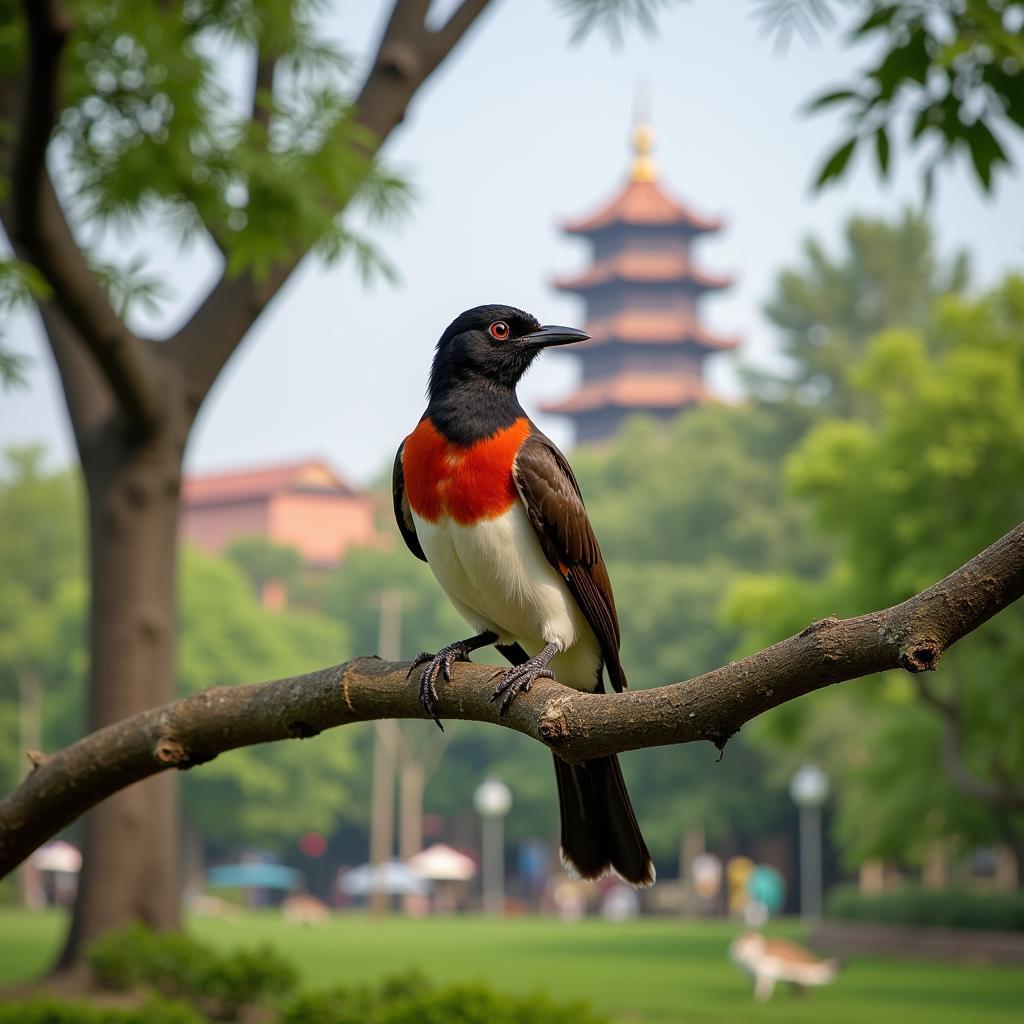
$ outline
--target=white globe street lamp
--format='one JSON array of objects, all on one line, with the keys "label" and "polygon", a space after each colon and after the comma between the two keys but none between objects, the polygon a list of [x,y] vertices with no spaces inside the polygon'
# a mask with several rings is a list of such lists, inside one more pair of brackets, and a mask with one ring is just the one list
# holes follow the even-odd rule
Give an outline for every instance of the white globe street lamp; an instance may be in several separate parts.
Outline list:
[{"label": "white globe street lamp", "polygon": [[813,763],[806,763],[799,768],[791,779],[790,794],[800,811],[799,839],[800,881],[800,908],[802,918],[807,922],[817,921],[822,915],[822,846],[821,809],[829,794],[829,781],[823,770]]},{"label": "white globe street lamp", "polygon": [[482,821],[482,848],[483,900],[485,911],[499,915],[503,913],[505,900],[503,822],[512,805],[512,793],[500,779],[488,776],[474,792],[474,806]]}]

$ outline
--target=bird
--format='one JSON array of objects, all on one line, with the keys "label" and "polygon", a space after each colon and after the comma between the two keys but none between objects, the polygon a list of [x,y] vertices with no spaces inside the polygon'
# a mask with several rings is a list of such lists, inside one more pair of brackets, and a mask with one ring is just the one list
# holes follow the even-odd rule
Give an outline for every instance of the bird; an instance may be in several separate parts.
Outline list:
[{"label": "bird", "polygon": [[[503,716],[518,694],[527,692],[537,678],[550,678],[581,691],[604,692],[605,674],[617,692],[628,685],[620,658],[620,630],[609,576],[575,476],[564,454],[532,422],[517,399],[517,384],[543,349],[585,341],[590,335],[572,328],[540,324],[535,317],[511,305],[491,304],[471,308],[455,318],[438,340],[430,371],[425,412],[397,451],[393,473],[394,510],[400,532],[411,553],[426,562],[454,607],[475,633],[413,660],[409,675],[419,671],[419,697],[425,711],[441,728],[439,683],[450,680],[453,665],[491,644],[512,664],[502,672],[492,697]],[[561,824],[561,860],[574,876],[591,880],[612,872],[638,888],[654,884],[655,870],[614,755],[572,764],[554,755]]]}]

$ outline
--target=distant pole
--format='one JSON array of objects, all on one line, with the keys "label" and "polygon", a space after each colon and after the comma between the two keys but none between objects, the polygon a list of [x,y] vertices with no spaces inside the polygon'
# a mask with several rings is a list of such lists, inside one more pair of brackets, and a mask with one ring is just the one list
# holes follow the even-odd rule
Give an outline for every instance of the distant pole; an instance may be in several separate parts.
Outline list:
[{"label": "distant pole", "polygon": [[682,895],[680,906],[681,912],[685,917],[697,917],[699,909],[698,894],[694,877],[693,865],[699,855],[705,853],[706,841],[704,825],[698,822],[689,825],[685,828],[680,847],[680,858],[679,873]]},{"label": "distant pole", "polygon": [[488,776],[474,792],[474,804],[482,823],[482,862],[483,906],[488,914],[503,915],[505,900],[504,861],[504,819],[511,807],[512,797],[508,787],[499,779]]},{"label": "distant pole", "polygon": [[[395,768],[399,742],[396,722],[389,720],[377,720],[375,725],[370,826],[370,862],[376,875],[383,865],[392,858],[394,849],[394,815],[396,772]],[[399,590],[385,590],[379,597],[379,622],[378,653],[384,660],[397,661],[400,657],[401,622],[403,595]],[[387,915],[389,908],[389,894],[381,888],[371,887],[371,910],[376,915]]]},{"label": "distant pole", "polygon": [[818,766],[808,763],[797,770],[790,783],[790,793],[799,810],[800,906],[801,916],[805,923],[816,923],[822,917],[823,891],[821,810],[828,796],[829,790],[828,778]]},{"label": "distant pole", "polygon": [[424,767],[420,760],[411,756],[403,759],[400,780],[399,845],[400,857],[404,862],[421,851],[423,839],[423,796],[425,781]]}]

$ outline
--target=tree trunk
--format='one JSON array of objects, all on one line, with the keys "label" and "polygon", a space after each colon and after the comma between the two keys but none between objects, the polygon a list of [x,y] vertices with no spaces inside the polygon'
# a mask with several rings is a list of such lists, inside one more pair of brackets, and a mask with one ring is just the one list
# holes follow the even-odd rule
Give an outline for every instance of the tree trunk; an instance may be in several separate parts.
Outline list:
[{"label": "tree trunk", "polygon": [[[90,643],[87,718],[90,731],[175,697],[176,585],[177,531],[182,456],[186,429],[177,425],[170,403],[159,432],[141,442],[127,440],[115,418],[103,426],[83,463],[89,499],[91,576]],[[168,772],[124,790],[85,816],[83,840],[84,863],[71,928],[55,969],[66,970],[77,964],[85,947],[103,932],[140,919],[156,929],[179,928],[181,893],[177,778]]]}]

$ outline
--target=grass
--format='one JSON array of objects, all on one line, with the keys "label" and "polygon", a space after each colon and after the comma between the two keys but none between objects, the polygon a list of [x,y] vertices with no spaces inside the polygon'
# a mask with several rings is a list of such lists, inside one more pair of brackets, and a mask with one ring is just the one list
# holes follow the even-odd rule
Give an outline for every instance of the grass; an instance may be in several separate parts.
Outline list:
[{"label": "grass", "polygon": [[[248,913],[230,921],[194,920],[191,927],[199,938],[225,948],[271,942],[297,964],[308,987],[324,987],[373,979],[416,966],[438,981],[484,979],[500,989],[521,992],[544,990],[564,999],[585,998],[623,1024],[757,1024],[816,1022],[869,1024],[994,1024],[1019,1020],[1024,998],[1024,973],[1015,969],[866,958],[851,962],[835,984],[802,998],[780,988],[766,1007],[753,1004],[750,982],[727,961],[726,949],[736,927],[724,922],[684,922],[656,919],[616,925],[590,919],[574,925],[533,917],[498,922],[477,918],[373,920],[359,915],[340,915],[322,927],[289,926],[271,913]],[[55,953],[65,924],[61,914],[0,909],[0,986],[28,978],[42,970]],[[780,934],[798,935],[795,925],[783,924],[772,929]]]}]

